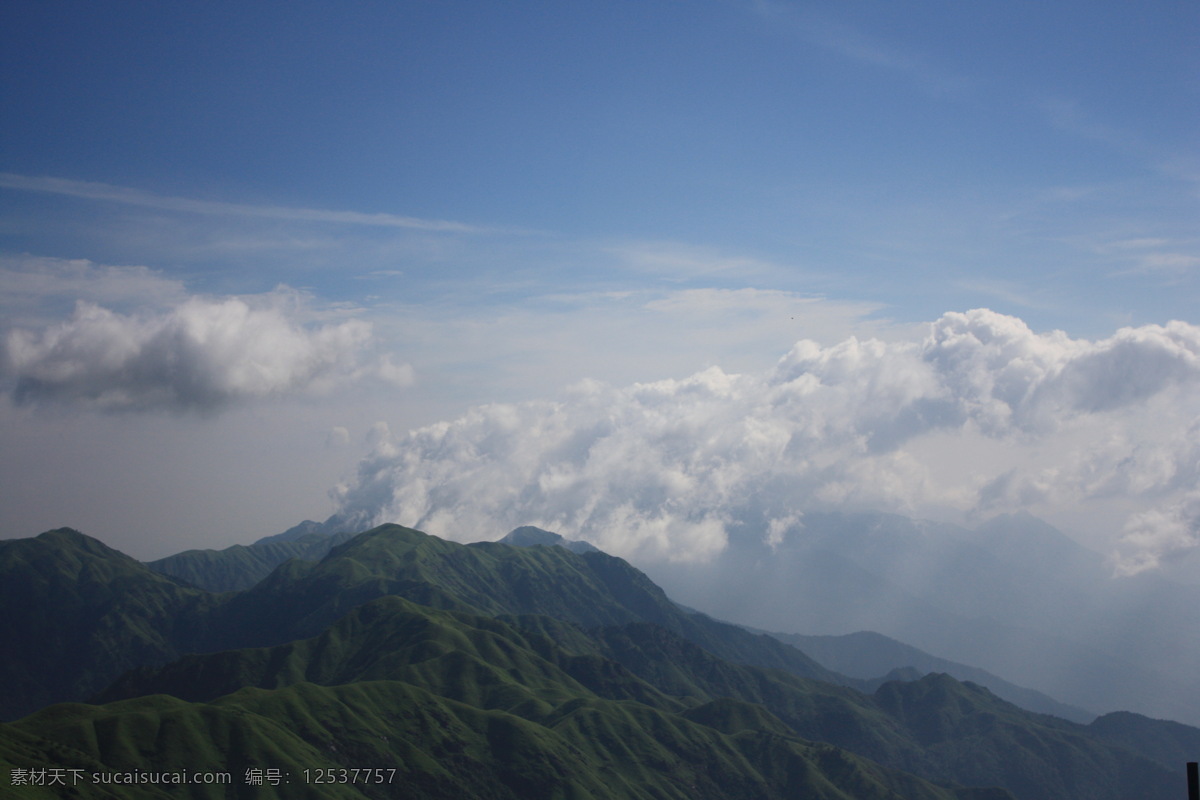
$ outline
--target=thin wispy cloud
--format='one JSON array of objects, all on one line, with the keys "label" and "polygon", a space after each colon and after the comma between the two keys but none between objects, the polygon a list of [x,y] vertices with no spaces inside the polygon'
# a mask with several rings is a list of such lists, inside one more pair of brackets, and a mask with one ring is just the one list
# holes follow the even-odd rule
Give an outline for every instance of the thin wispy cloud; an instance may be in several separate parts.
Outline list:
[{"label": "thin wispy cloud", "polygon": [[1112,240],[1095,244],[1093,248],[1097,254],[1117,259],[1122,265],[1113,274],[1120,276],[1143,275],[1170,282],[1182,280],[1200,270],[1200,245],[1195,240],[1154,237],[1143,237]]},{"label": "thin wispy cloud", "polygon": [[1180,149],[1177,145],[1158,140],[1143,126],[1140,131],[1127,119],[1122,119],[1119,123],[1104,119],[1078,99],[1073,97],[1043,95],[1033,99],[1033,104],[1044,116],[1050,127],[1064,134],[1101,145],[1111,152],[1139,164],[1145,171],[1169,182],[1183,184],[1195,198],[1200,193],[1200,161],[1191,153]]},{"label": "thin wispy cloud", "polygon": [[955,284],[965,291],[1002,300],[1006,303],[1026,308],[1037,308],[1044,309],[1053,305],[1038,300],[1031,296],[1027,288],[1011,281],[991,280],[961,280]]},{"label": "thin wispy cloud", "polygon": [[1036,102],[1052,126],[1067,132],[1122,149],[1133,149],[1136,144],[1129,133],[1100,122],[1087,113],[1078,100],[1062,97],[1045,97]]},{"label": "thin wispy cloud", "polygon": [[682,280],[734,275],[743,278],[752,276],[760,278],[771,273],[777,274],[782,270],[778,265],[742,254],[733,254],[722,252],[714,248],[674,242],[642,242],[621,243],[607,246],[603,249],[616,257],[622,266],[633,271],[656,275],[671,280]]},{"label": "thin wispy cloud", "polygon": [[757,14],[784,28],[804,41],[852,61],[878,68],[902,76],[924,91],[936,95],[956,94],[970,88],[972,82],[965,76],[933,63],[931,59],[919,53],[906,51],[896,44],[878,39],[857,28],[821,13],[815,9],[777,0],[756,0],[751,6]]},{"label": "thin wispy cloud", "polygon": [[15,190],[37,192],[179,212],[208,215],[254,217],[292,221],[407,229],[431,232],[470,234],[515,232],[493,227],[477,226],[454,221],[426,219],[385,213],[369,213],[346,210],[315,209],[281,206],[248,204],[159,195],[130,187],[52,177],[0,173],[0,187]]}]

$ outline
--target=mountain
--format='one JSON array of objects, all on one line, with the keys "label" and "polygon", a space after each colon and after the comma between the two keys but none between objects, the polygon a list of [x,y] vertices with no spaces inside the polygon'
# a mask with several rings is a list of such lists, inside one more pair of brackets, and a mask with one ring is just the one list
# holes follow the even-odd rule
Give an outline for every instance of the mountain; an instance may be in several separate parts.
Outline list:
[{"label": "mountain", "polygon": [[174,577],[211,592],[241,591],[252,587],[285,561],[292,558],[314,561],[320,560],[333,547],[353,537],[350,533],[328,534],[311,531],[318,523],[306,522],[275,536],[263,538],[248,546],[236,545],[220,550],[191,550],[146,563],[147,567],[156,572]]},{"label": "mountain", "polygon": [[[201,704],[154,693],[98,706],[58,704],[0,729],[0,752],[6,765],[84,769],[86,775],[172,769],[244,771],[262,763],[298,779],[304,771],[352,769],[366,763],[395,765],[406,796],[421,797],[829,797],[972,797],[978,794],[943,788],[831,747],[772,732],[726,732],[680,715],[683,706],[594,654],[572,655],[541,634],[522,633],[491,616],[433,609],[387,594],[357,606],[314,641],[284,644],[273,648],[192,656],[158,671],[148,668],[136,672],[148,680],[196,665],[207,681],[225,675]],[[562,548],[463,547],[392,526],[363,535],[308,571],[289,561],[265,583],[290,598],[293,583],[310,590],[331,579],[353,592],[383,573],[409,574],[397,584],[410,590],[420,574],[445,587],[471,572],[498,591],[491,603],[516,609],[541,602],[526,577],[548,577],[564,564],[586,574],[578,556]],[[579,605],[607,618],[638,618],[631,605],[653,614],[662,599],[629,568],[621,569],[600,553],[595,602]],[[388,796],[392,786],[366,785],[343,788],[342,796]],[[191,676],[172,689],[185,695],[203,682]],[[337,685],[319,686],[309,681],[322,670]],[[438,600],[466,609],[469,605],[433,591]],[[566,624],[547,617],[537,628],[547,629]],[[104,796],[93,787],[80,787],[80,796]],[[275,675],[268,690],[252,687]],[[605,697],[587,689],[582,681],[603,689]],[[321,789],[310,796],[339,796]],[[556,663],[581,675],[578,681]]]},{"label": "mountain", "polygon": [[281,533],[261,538],[253,544],[260,545],[280,541],[293,541],[305,537],[316,535],[328,535],[332,533],[325,524],[310,520],[304,520]]},{"label": "mountain", "polygon": [[1129,712],[1114,712],[1098,718],[1089,725],[1089,732],[1097,738],[1120,745],[1169,767],[1196,760],[1200,750],[1200,729],[1170,721],[1152,719]]},{"label": "mountain", "polygon": [[544,546],[560,546],[577,553],[597,552],[598,548],[588,542],[580,540],[568,540],[556,533],[532,526],[522,526],[515,529],[501,539],[499,543],[517,547]]},{"label": "mountain", "polygon": [[[330,688],[302,682],[279,690],[245,689],[209,704],[193,704],[158,694],[104,706],[53,707],[0,730],[0,763],[19,746],[25,759],[55,747],[62,753],[51,762],[85,770],[85,777],[109,770],[122,774],[157,771],[228,774],[231,783],[240,784],[250,770],[272,770],[279,787],[245,788],[244,797],[477,798],[520,800],[533,797],[662,799],[713,798],[851,800],[1000,800],[1006,793],[938,787],[907,774],[886,769],[838,749],[764,731],[742,730],[732,732],[640,705],[608,701],[582,694],[532,718],[455,701],[401,681],[361,681]],[[226,787],[192,785],[141,795],[147,797],[224,797]],[[106,797],[86,782],[76,788],[80,797]]]},{"label": "mountain", "polygon": [[581,556],[559,547],[515,548],[494,543],[459,545],[396,526],[384,526],[334,547],[319,564],[296,559],[286,561],[252,589],[222,596],[165,576],[81,533],[64,529],[29,539],[0,542],[0,631],[0,637],[19,658],[6,658],[0,684],[0,706],[8,720],[51,702],[86,700],[126,669],[160,664],[186,653],[275,644],[314,635],[361,603],[386,595],[398,595],[435,607],[472,609],[494,614],[550,614],[586,627],[646,620],[689,636],[725,657],[834,681],[846,680],[777,640],[679,610],[648,578],[621,560],[596,551]]},{"label": "mountain", "polygon": [[1042,800],[1072,797],[1171,797],[1178,794],[1181,762],[1172,773],[1160,764],[1119,747],[1096,747],[1086,728],[1052,717],[1031,715],[1003,701],[976,684],[959,682],[946,674],[932,674],[914,682],[892,682],[882,685],[873,698],[923,746],[922,755],[929,767],[920,771],[930,777],[949,776],[968,784],[995,783],[1004,786],[1017,797]]},{"label": "mountain", "polygon": [[0,719],[15,719],[51,702],[89,697],[126,670],[142,664],[163,663],[202,646],[205,629],[204,619],[214,606],[212,595],[151,571],[137,561],[77,531],[65,528],[49,531],[31,539],[0,541],[0,637],[5,655],[0,660]]},{"label": "mountain", "polygon": [[828,636],[772,633],[776,638],[801,650],[829,669],[851,677],[867,679],[887,674],[899,668],[913,668],[919,676],[930,673],[946,673],[961,681],[968,681],[983,685],[998,696],[1027,710],[1056,716],[1076,722],[1087,723],[1095,719],[1096,714],[1062,703],[1037,691],[1017,686],[984,670],[933,656],[916,648],[874,632],[858,632],[839,636]]},{"label": "mountain", "polygon": [[737,522],[728,548],[709,564],[669,563],[650,566],[651,577],[677,600],[758,629],[815,635],[841,635],[856,631],[874,631],[959,664],[969,664],[1073,706],[1101,713],[1124,710],[1196,725],[1200,721],[1200,637],[1179,635],[1179,631],[1200,630],[1200,586],[1177,584],[1151,573],[1117,578],[1101,556],[1082,547],[1051,526],[1027,514],[1000,516],[974,529],[877,513],[809,512],[781,540],[772,542],[749,521]]},{"label": "mountain", "polygon": [[[1111,719],[1097,729],[1025,711],[976,686],[941,674],[885,683],[869,694],[780,641],[682,610],[643,574],[621,560],[600,552],[577,553],[560,546],[459,545],[391,524],[365,532],[331,549],[319,563],[289,559],[249,591],[215,594],[180,585],[79,534],[46,538],[36,547],[63,552],[50,566],[84,550],[108,567],[93,569],[135,626],[162,614],[158,607],[139,607],[129,598],[163,582],[196,599],[186,615],[196,648],[166,663],[158,656],[123,674],[88,704],[60,702],[0,728],[0,769],[82,769],[85,776],[170,770],[227,771],[242,785],[248,770],[275,769],[292,784],[243,788],[246,796],[405,797],[866,798],[1167,798],[1176,795],[1177,769],[1164,763],[1190,744],[1190,730],[1136,717]],[[122,797],[223,797],[227,787],[138,787]],[[311,780],[367,768],[357,783],[316,784]],[[1137,735],[1165,744],[1159,756],[1126,744]],[[77,797],[113,796],[97,783],[77,785]],[[14,665],[27,654],[9,650]]]},{"label": "mountain", "polygon": [[847,681],[796,650],[769,636],[750,633],[739,627],[682,611],[654,583],[624,560],[596,551],[579,554],[562,547],[516,547],[488,542],[460,545],[395,525],[386,525],[364,533],[334,549],[316,567],[281,568],[251,590],[235,596],[216,613],[214,627],[228,632],[221,644],[226,647],[276,643],[313,635],[361,603],[385,595],[395,595],[438,608],[469,609],[489,614],[547,615],[587,628],[638,621],[654,623],[691,640],[724,658],[835,682]]}]

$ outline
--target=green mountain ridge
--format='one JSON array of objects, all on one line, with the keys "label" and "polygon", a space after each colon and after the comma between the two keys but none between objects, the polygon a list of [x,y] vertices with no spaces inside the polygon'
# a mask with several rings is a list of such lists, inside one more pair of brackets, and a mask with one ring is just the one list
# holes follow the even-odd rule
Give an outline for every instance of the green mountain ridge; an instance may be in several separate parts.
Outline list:
[{"label": "green mountain ridge", "polygon": [[[816,659],[822,665],[836,673],[865,681],[859,688],[873,690],[896,668],[913,665],[921,675],[930,672],[946,672],[958,678],[986,685],[998,695],[1026,709],[1085,723],[1095,719],[1095,714],[1058,701],[1032,689],[1017,686],[987,671],[936,657],[877,633],[864,632],[839,636],[810,636],[751,630],[755,633],[767,633]],[[146,564],[153,570],[178,577],[213,592],[249,588],[287,559],[319,560],[330,548],[347,540],[353,534],[325,532],[327,526],[307,520],[278,535],[265,537],[248,546],[238,545],[220,550],[193,550]],[[498,542],[521,547],[558,545],[579,553],[597,551],[590,543],[568,540],[556,533],[532,526],[519,526]],[[1077,556],[1056,531],[1039,529],[1041,537]],[[699,612],[680,606],[690,614]],[[1031,516],[1024,522],[1037,523]]]},{"label": "green mountain ridge", "polygon": [[72,529],[56,529],[33,538],[0,542],[0,638],[8,655],[0,663],[0,719],[13,719],[54,701],[88,698],[125,670],[147,663],[162,663],[197,649],[203,636],[205,615],[216,605],[212,595],[146,569],[143,564]]},{"label": "green mountain ridge", "polygon": [[383,595],[398,595],[425,605],[473,610],[485,614],[527,614],[551,616],[586,628],[640,621],[652,622],[695,642],[721,657],[834,682],[852,682],[770,636],[754,634],[735,626],[684,612],[642,573],[621,559],[597,551],[579,554],[560,547],[513,547],[497,543],[456,544],[392,524],[371,530],[331,550],[322,562],[311,568],[290,567],[292,574],[278,570],[257,586],[232,598],[215,616],[215,627],[234,632],[224,638],[222,648],[281,642],[314,635],[357,605]]},{"label": "green mountain ridge", "polygon": [[[501,711],[480,709],[399,681],[363,681],[331,688],[302,683],[278,690],[244,689],[210,704],[191,704],[159,694],[104,706],[54,706],[8,727],[0,741],[0,760],[14,748],[9,742],[54,741],[62,763],[123,770],[179,768],[191,771],[229,771],[233,777],[266,764],[287,776],[288,785],[234,790],[238,797],[369,797],[456,798],[763,798],[813,797],[832,800],[1002,798],[1007,794],[937,787],[912,776],[885,769],[835,748],[746,729],[731,735],[677,715],[667,715],[645,706],[579,697],[536,722]],[[312,772],[335,774],[373,764],[390,783],[313,786]],[[146,793],[146,797],[226,797],[225,787],[190,785],[172,792]],[[77,796],[104,796],[85,784]]]},{"label": "green mountain ridge", "polygon": [[[75,532],[42,535],[39,545],[0,549],[3,585],[42,587],[44,620],[83,614],[77,601],[56,605],[48,587],[86,582],[118,620],[161,644],[95,696],[96,704],[60,703],[0,727],[0,761],[5,768],[82,765],[89,773],[116,770],[229,770],[240,782],[247,768],[280,768],[296,783],[284,786],[140,788],[118,796],[97,785],[77,786],[79,797],[394,797],[396,785],[345,784],[321,787],[301,782],[303,769],[395,768],[406,797],[556,797],[1103,798],[1172,796],[1178,764],[1168,762],[1189,746],[1194,728],[1165,726],[1135,715],[1110,719],[1094,728],[1027,712],[978,687],[938,675],[885,683],[870,695],[780,641],[681,610],[644,575],[614,556],[550,546],[459,545],[398,526],[381,526],[333,547],[318,564],[292,558],[246,592],[215,594],[185,586]],[[1164,746],[1138,748],[1121,739],[1147,732]],[[102,641],[91,610],[89,636]],[[58,683],[56,691],[77,691],[76,683]],[[145,593],[159,603],[134,602]]]}]

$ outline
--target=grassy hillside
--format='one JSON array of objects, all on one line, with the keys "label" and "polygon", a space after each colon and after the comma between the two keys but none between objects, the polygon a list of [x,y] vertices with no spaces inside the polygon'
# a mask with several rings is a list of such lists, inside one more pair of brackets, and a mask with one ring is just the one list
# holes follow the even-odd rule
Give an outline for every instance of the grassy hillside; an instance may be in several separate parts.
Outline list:
[{"label": "grassy hillside", "polygon": [[1005,786],[1022,798],[1170,797],[1171,771],[1124,748],[1093,739],[1085,727],[1024,711],[975,686],[934,674],[914,683],[889,683],[870,696],[845,687],[722,660],[657,625],[639,622],[584,631],[566,622],[532,616],[497,618],[428,608],[394,597],[383,597],[358,608],[315,638],[282,645],[189,657],[158,671],[126,676],[103,700],[163,691],[190,700],[211,700],[245,685],[274,690],[307,681],[333,685],[370,680],[399,680],[472,707],[509,713],[542,724],[579,697],[623,703],[704,724],[730,735],[751,731],[805,741],[823,741],[894,770],[903,770],[940,783]]},{"label": "grassy hillside", "polygon": [[385,525],[367,532],[334,549],[315,568],[279,570],[251,590],[235,596],[219,610],[214,628],[227,633],[216,645],[231,648],[312,636],[361,603],[385,595],[398,595],[429,606],[469,610],[485,614],[546,615],[587,627],[651,621],[698,644],[716,655],[739,662],[782,669],[804,676],[839,682],[851,682],[769,636],[752,634],[738,627],[681,611],[652,581],[625,561],[600,552],[578,554],[561,547],[513,547],[497,543],[460,545],[395,525]]},{"label": "grassy hillside", "polygon": [[57,529],[34,538],[0,542],[0,639],[6,654],[0,661],[0,719],[14,719],[51,702],[89,697],[126,670],[146,663],[163,663],[193,649],[205,633],[207,617],[215,606],[211,595],[149,571],[142,564],[72,529]]},{"label": "grassy hillside", "polygon": [[[328,688],[302,682],[279,690],[244,689],[210,704],[189,703],[160,694],[103,706],[57,705],[0,730],[0,752],[9,753],[23,745],[48,762],[82,766],[86,770],[228,772],[239,785],[249,769],[274,769],[290,783],[276,787],[238,787],[234,796],[273,797],[540,798],[733,798],[760,799],[805,797],[844,800],[945,800],[980,796],[933,785],[833,748],[766,731],[743,729],[733,733],[636,703],[609,701],[582,694],[558,705],[527,716],[473,706],[400,681],[362,681]],[[225,798],[224,788],[189,784],[163,793],[166,797]],[[343,776],[341,770],[371,769],[367,782],[316,786],[313,780]],[[88,784],[78,796],[101,796]]]}]

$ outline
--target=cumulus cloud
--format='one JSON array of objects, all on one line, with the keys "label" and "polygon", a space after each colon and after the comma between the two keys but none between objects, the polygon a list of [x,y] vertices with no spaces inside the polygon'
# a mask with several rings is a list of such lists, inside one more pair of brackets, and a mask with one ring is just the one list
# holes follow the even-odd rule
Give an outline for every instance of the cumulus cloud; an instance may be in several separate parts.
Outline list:
[{"label": "cumulus cloud", "polygon": [[281,288],[262,297],[188,298],[165,310],[139,314],[121,314],[93,302],[79,301],[70,319],[39,329],[20,328],[7,331],[0,350],[0,373],[12,384],[16,401],[29,404],[49,402],[73,403],[111,411],[159,409],[210,412],[239,400],[329,389],[338,384],[372,376],[399,386],[412,382],[411,367],[395,364],[386,356],[371,358],[372,333],[369,324],[356,319],[308,326],[303,296]]},{"label": "cumulus cloud", "polygon": [[330,448],[339,448],[344,447],[349,444],[350,436],[348,429],[343,426],[335,426],[328,431],[326,438],[326,446]]},{"label": "cumulus cloud", "polygon": [[[1200,376],[1200,328],[1182,323],[1124,329],[1101,341],[1074,340],[1061,332],[1035,333],[1019,319],[980,309],[941,316],[919,340],[888,342],[850,338],[829,347],[801,340],[770,369],[758,373],[730,374],[715,366],[686,378],[618,387],[584,381],[559,400],[479,407],[456,419],[393,436],[384,429],[353,480],[337,489],[334,524],[352,529],[391,520],[462,540],[489,539],[518,524],[534,524],[593,541],[611,552],[645,559],[706,560],[743,535],[774,546],[800,525],[805,510],[854,507],[917,513],[938,508],[967,513],[986,508],[1008,510],[1047,502],[1085,504],[1092,498],[1118,495],[1138,505],[1122,540],[1126,562],[1153,564],[1160,554],[1197,544],[1186,536],[1188,511],[1150,511],[1174,500],[1200,447],[1180,447],[1181,430],[1196,440],[1194,388]],[[980,441],[1002,455],[955,471],[945,465],[969,463]]]},{"label": "cumulus cloud", "polygon": [[1200,547],[1200,491],[1187,492],[1182,499],[1163,508],[1151,508],[1131,516],[1124,527],[1124,532],[1113,556],[1118,574],[1129,575],[1160,567],[1165,562],[1173,560]]}]

